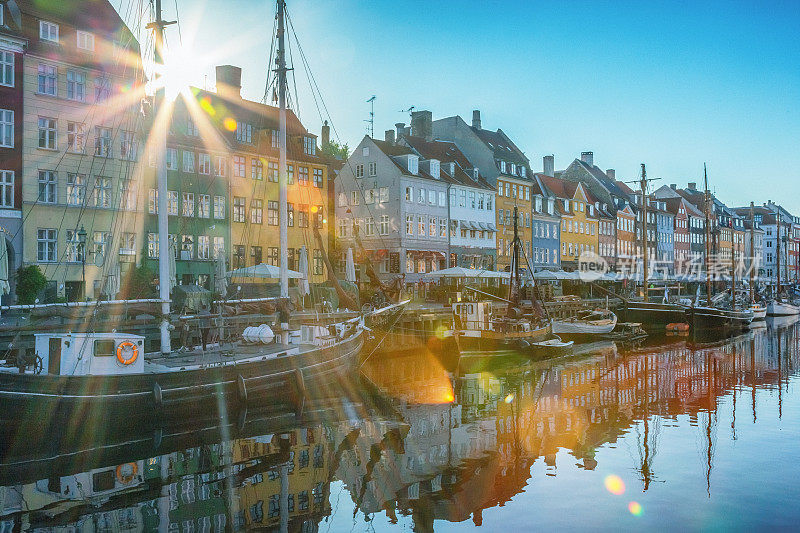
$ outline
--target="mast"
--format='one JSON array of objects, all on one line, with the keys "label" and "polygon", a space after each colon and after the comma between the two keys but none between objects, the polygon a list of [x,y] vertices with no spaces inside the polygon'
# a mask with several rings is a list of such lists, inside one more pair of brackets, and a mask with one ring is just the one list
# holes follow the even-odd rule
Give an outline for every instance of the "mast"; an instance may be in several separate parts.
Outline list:
[{"label": "mast", "polygon": [[288,180],[287,173],[287,137],[286,98],[286,75],[287,69],[285,59],[285,0],[277,0],[278,9],[277,16],[277,38],[276,69],[278,84],[279,110],[279,237],[280,257],[279,266],[280,296],[284,298],[288,297],[288,224],[287,191]]},{"label": "mast", "polygon": [[732,306],[735,311],[736,307],[736,279],[735,275],[736,265],[736,253],[738,245],[736,241],[736,234],[734,228],[733,222],[731,222],[731,264],[732,268],[731,275],[731,284]]},{"label": "mast", "polygon": [[712,286],[711,275],[709,265],[710,257],[710,245],[711,241],[710,222],[709,208],[710,196],[708,185],[706,164],[704,162],[704,187],[705,191],[704,196],[705,235],[706,239],[705,248],[705,256],[704,260],[707,277],[706,283],[707,293],[707,302],[710,307],[711,304]]},{"label": "mast", "polygon": [[512,254],[510,270],[511,275],[510,280],[508,298],[510,302],[509,307],[518,305],[519,297],[519,248],[518,225],[518,209],[516,205],[514,208],[514,236],[512,244]]},{"label": "mast", "polygon": [[[170,300],[169,243],[167,201],[168,190],[167,185],[166,152],[167,129],[159,133],[159,137],[154,149],[160,152],[157,162],[156,174],[157,186],[159,253],[159,297],[161,301],[160,343],[161,353],[167,354],[171,352],[171,344],[168,318],[170,313]],[[161,0],[155,0],[155,20],[147,25],[147,29],[154,29],[154,61],[156,65],[163,65],[164,27],[176,22],[162,20]],[[156,89],[155,96],[154,116],[156,118],[165,101],[165,87],[161,86]],[[162,76],[157,68],[155,74],[156,79]]]},{"label": "mast", "polygon": [[644,162],[641,165],[641,176],[640,187],[642,191],[642,203],[643,225],[642,233],[643,247],[643,286],[645,302],[649,300],[648,287],[648,254],[649,256],[647,231],[648,227],[647,212],[647,192],[646,194],[647,186],[646,170]]},{"label": "mast", "polygon": [[777,243],[776,250],[777,250],[776,257],[776,268],[777,274],[776,280],[777,284],[776,291],[776,300],[780,301],[781,297],[781,275],[780,277],[781,263],[780,259],[781,253],[781,226],[780,213],[776,209],[776,233],[777,231],[776,239]]},{"label": "mast", "polygon": [[750,208],[750,218],[751,222],[750,241],[751,256],[750,267],[750,278],[749,289],[751,304],[755,304],[754,295],[754,277],[755,255],[755,243],[754,220],[754,202],[751,201]]}]

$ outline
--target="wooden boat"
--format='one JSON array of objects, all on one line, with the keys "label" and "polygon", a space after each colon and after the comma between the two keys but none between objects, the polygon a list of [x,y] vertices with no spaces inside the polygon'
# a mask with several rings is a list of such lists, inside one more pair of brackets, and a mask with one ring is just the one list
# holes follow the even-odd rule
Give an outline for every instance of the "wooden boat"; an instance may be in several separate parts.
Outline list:
[{"label": "wooden boat", "polygon": [[454,325],[453,334],[460,352],[474,350],[493,352],[514,349],[527,352],[532,344],[549,339],[552,333],[550,320],[544,316],[544,309],[534,297],[533,313],[525,315],[521,309],[519,259],[522,246],[518,234],[517,218],[518,214],[515,206],[514,215],[514,237],[512,244],[509,291],[507,299],[495,297],[507,303],[507,310],[503,316],[494,315],[491,302],[460,302],[453,304]]},{"label": "wooden boat", "polygon": [[641,323],[625,322],[618,322],[614,331],[601,336],[604,339],[620,342],[633,342],[641,340],[648,336],[646,331],[642,327]]},{"label": "wooden boat", "polygon": [[646,331],[659,332],[665,331],[668,324],[680,322],[685,320],[686,307],[680,304],[649,302],[630,300],[623,301],[623,310],[622,315],[626,322],[640,323]]},{"label": "wooden boat", "polygon": [[747,330],[754,317],[754,312],[750,309],[737,310],[706,306],[690,306],[686,312],[686,317],[693,332],[702,331],[717,331],[724,334],[737,333]]},{"label": "wooden boat", "polygon": [[363,319],[359,317],[343,323],[326,326],[306,325],[288,335],[289,343],[276,342],[256,343],[239,342],[204,352],[199,350],[145,360],[143,351],[144,337],[121,333],[36,334],[36,362],[21,373],[15,368],[4,367],[0,373],[0,402],[4,405],[0,420],[36,416],[58,417],[63,420],[103,419],[128,421],[132,424],[189,417],[198,414],[225,410],[229,413],[238,412],[267,395],[283,394],[286,399],[299,407],[302,403],[311,376],[317,384],[339,379],[354,368],[363,343]]},{"label": "wooden boat", "polygon": [[557,337],[546,340],[532,343],[529,350],[532,355],[540,357],[555,357],[567,355],[573,352],[574,341],[564,341]]},{"label": "wooden boat", "polygon": [[771,316],[793,316],[800,315],[800,307],[794,305],[787,302],[777,300],[773,300],[768,303],[766,311],[766,315]]},{"label": "wooden boat", "polygon": [[612,312],[608,310],[596,310],[585,312],[573,317],[565,319],[552,319],[552,332],[557,335],[563,338],[578,339],[595,339],[598,335],[602,335],[610,333],[615,329],[617,322],[617,316]]},{"label": "wooden boat", "polygon": [[768,310],[766,306],[756,303],[752,303],[749,310],[753,311],[753,321],[761,320],[765,320]]}]

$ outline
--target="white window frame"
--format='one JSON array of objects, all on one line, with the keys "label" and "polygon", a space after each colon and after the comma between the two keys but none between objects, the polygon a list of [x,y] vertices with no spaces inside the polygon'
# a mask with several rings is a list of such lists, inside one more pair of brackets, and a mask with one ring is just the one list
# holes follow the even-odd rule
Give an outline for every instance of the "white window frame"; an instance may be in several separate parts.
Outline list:
[{"label": "white window frame", "polygon": [[100,126],[95,126],[95,148],[94,155],[108,158],[112,157],[113,133],[111,128]]},{"label": "white window frame", "polygon": [[15,176],[14,171],[8,170],[0,170],[0,207],[5,208],[14,208],[14,178]]},{"label": "white window frame", "polygon": [[39,170],[38,175],[38,203],[53,204],[57,203],[58,193],[58,179],[56,171],[48,170]]},{"label": "white window frame", "polygon": [[40,40],[42,40],[57,43],[59,42],[59,25],[48,21],[40,20],[40,29],[39,36]]},{"label": "white window frame", "polygon": [[68,151],[72,153],[84,154],[86,145],[86,133],[84,124],[77,122],[67,122],[67,129]]},{"label": "white window frame", "polygon": [[[50,263],[58,261],[58,248],[57,244],[58,230],[54,228],[39,228],[37,231],[37,262],[44,263]],[[49,245],[52,245],[52,249]]]},{"label": "white window frame", "polygon": [[87,77],[85,72],[73,69],[67,69],[67,99],[80,102],[85,102],[86,92],[86,81]]},{"label": "white window frame", "polygon": [[14,136],[15,132],[14,121],[14,110],[0,109],[0,147],[9,148],[14,148]]},{"label": "white window frame", "polygon": [[84,205],[85,201],[86,182],[86,178],[85,174],[75,173],[68,173],[67,178],[66,201],[67,205],[74,206],[79,206]]},{"label": "white window frame", "polygon": [[[10,87],[14,87],[15,81],[15,56],[14,52],[8,51],[0,51],[0,85]],[[3,6],[0,4],[0,13],[2,13]],[[2,25],[2,16],[0,16],[0,25]]]},{"label": "white window frame", "polygon": [[77,48],[88,51],[95,51],[95,37],[92,33],[84,31],[78,30],[76,36],[76,44]]},{"label": "white window frame", "polygon": [[52,96],[58,96],[58,70],[56,66],[45,63],[39,63],[38,67],[37,84],[37,94]]},{"label": "white window frame", "polygon": [[[38,117],[38,126],[39,132],[38,143],[38,148],[49,150],[57,150],[58,143],[57,142],[57,120],[49,117]],[[45,134],[44,138],[41,136],[43,131]],[[41,144],[44,139],[44,145]]]}]

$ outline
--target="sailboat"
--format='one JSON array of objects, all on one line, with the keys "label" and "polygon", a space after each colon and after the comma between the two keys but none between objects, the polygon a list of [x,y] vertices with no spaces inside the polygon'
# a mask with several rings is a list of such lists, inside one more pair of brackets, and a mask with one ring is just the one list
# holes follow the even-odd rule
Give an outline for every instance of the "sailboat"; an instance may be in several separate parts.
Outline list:
[{"label": "sailboat", "polygon": [[542,350],[560,351],[570,349],[573,343],[563,343],[558,339],[552,339],[551,321],[544,316],[544,311],[525,316],[521,310],[519,264],[521,244],[518,234],[517,208],[514,207],[514,238],[512,244],[511,274],[507,299],[496,297],[508,304],[504,315],[496,315],[491,301],[469,302],[458,302],[453,304],[454,324],[453,333],[458,347],[462,354],[466,351],[478,351],[484,354],[493,354],[500,351],[515,350],[530,353]]},{"label": "sailboat", "polygon": [[756,301],[755,292],[755,270],[754,266],[755,262],[755,227],[754,204],[752,201],[750,207],[750,239],[751,261],[749,285],[749,290],[750,310],[752,310],[754,315],[753,320],[765,320],[767,312],[767,306],[761,303]]},{"label": "sailboat", "polygon": [[[143,420],[180,418],[201,412],[241,413],[258,398],[281,391],[301,405],[309,382],[336,379],[354,368],[364,341],[364,319],[361,315],[332,324],[306,324],[289,328],[287,244],[287,183],[286,66],[284,46],[285,0],[277,0],[277,72],[279,87],[279,158],[280,247],[281,251],[280,273],[279,325],[263,325],[245,330],[240,341],[207,350],[173,354],[170,348],[169,248],[167,210],[166,158],[162,156],[157,169],[160,291],[161,307],[161,355],[145,360],[144,337],[122,332],[66,332],[35,335],[35,356],[20,362],[19,368],[0,368],[0,396],[6,413],[12,416],[25,416],[33,412],[58,413],[65,420],[76,413],[109,419]],[[155,30],[156,63],[160,63],[166,23],[161,16],[161,1],[155,0],[155,21],[148,26]],[[164,88],[155,94],[156,108],[164,103]],[[166,152],[166,136],[162,137],[160,149]]]},{"label": "sailboat", "polygon": [[700,302],[696,300],[693,305],[687,308],[686,313],[693,334],[705,332],[718,332],[724,334],[737,333],[747,329],[754,316],[753,309],[736,309],[736,301],[734,293],[732,308],[726,309],[713,305],[711,271],[709,267],[711,234],[710,219],[711,194],[708,188],[707,172],[704,165],[705,200],[704,205],[706,236],[706,252],[704,256],[707,279],[707,306],[699,305]]}]

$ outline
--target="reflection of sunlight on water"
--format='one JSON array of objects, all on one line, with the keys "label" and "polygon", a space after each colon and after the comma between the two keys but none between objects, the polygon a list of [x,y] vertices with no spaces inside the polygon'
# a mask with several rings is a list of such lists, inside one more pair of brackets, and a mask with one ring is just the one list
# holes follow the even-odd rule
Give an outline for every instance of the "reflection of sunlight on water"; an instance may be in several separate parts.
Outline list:
[{"label": "reflection of sunlight on water", "polygon": [[631,514],[635,516],[641,516],[643,511],[641,504],[635,501],[631,501],[628,505],[628,509]]},{"label": "reflection of sunlight on water", "polygon": [[455,401],[455,393],[450,375],[438,359],[429,349],[408,355],[402,355],[386,358],[369,360],[362,368],[363,373],[378,386],[385,390],[388,395],[403,401],[424,404],[436,404],[449,403]]},{"label": "reflection of sunlight on water", "polygon": [[615,495],[622,495],[625,491],[625,485],[623,481],[619,476],[615,475],[608,475],[604,480],[605,488],[611,493]]}]

